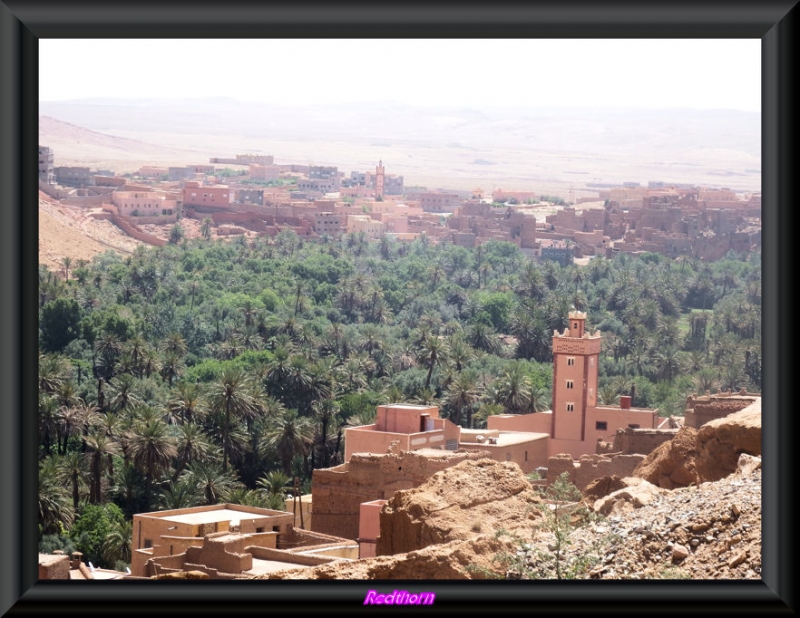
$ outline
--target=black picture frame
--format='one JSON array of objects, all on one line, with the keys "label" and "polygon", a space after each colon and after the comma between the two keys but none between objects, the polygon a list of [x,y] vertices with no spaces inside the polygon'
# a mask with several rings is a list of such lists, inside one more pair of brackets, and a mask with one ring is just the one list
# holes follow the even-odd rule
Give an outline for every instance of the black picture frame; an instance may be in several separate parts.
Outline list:
[{"label": "black picture frame", "polygon": [[[795,1],[598,3],[568,0],[483,6],[420,4],[277,5],[242,1],[208,5],[168,1],[55,3],[38,0],[0,0],[0,203],[4,225],[0,226],[0,267],[2,271],[2,371],[0,375],[3,423],[0,432],[0,471],[3,488],[0,513],[6,559],[0,584],[0,614],[142,614],[148,610],[201,615],[368,611],[362,604],[368,590],[430,590],[438,595],[434,606],[416,611],[479,613],[490,612],[548,614],[579,612],[603,614],[700,612],[727,614],[794,613],[793,567],[794,527],[788,519],[794,478],[791,462],[794,410],[788,403],[789,339],[794,331],[786,300],[790,279],[790,209],[795,207],[794,85],[796,70],[792,63],[798,13]],[[159,582],[141,581],[75,582],[37,581],[35,492],[36,482],[37,242],[38,40],[44,38],[262,38],[266,37],[365,38],[757,38],[762,41],[763,331],[763,530],[762,581],[645,581],[555,582],[355,581]]]}]

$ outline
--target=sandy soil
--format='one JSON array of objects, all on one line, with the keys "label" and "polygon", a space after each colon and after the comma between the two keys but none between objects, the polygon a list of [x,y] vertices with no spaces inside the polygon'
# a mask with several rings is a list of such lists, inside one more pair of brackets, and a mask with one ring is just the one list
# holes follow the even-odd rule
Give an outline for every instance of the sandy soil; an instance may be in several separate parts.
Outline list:
[{"label": "sandy soil", "polygon": [[39,203],[39,262],[51,269],[61,269],[63,257],[70,257],[74,262],[81,259],[90,260],[95,256],[111,250],[123,255],[131,254],[135,248],[142,243],[128,236],[111,222],[92,218],[91,213],[100,210],[64,205],[49,198],[40,192]]},{"label": "sandy soil", "polygon": [[[70,257],[73,261],[73,268],[76,261],[81,259],[90,260],[95,256],[110,250],[122,255],[130,255],[138,245],[150,246],[129,236],[110,221],[95,219],[91,214],[102,212],[101,208],[91,208],[65,205],[40,192],[39,197],[39,263],[45,265],[52,270],[63,270],[63,257]],[[184,217],[180,222],[185,238],[201,238],[201,221]],[[164,239],[168,238],[173,224],[161,225],[146,224],[138,226],[143,232]],[[216,238],[216,232],[212,227],[212,238]]]}]

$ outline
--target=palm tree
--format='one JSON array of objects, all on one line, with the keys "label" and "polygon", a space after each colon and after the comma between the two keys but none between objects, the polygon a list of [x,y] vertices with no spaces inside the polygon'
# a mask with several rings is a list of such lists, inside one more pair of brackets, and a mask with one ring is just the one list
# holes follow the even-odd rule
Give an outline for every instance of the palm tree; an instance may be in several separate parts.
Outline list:
[{"label": "palm tree", "polygon": [[63,440],[59,449],[59,454],[66,454],[69,438],[74,436],[81,435],[85,432],[89,425],[90,421],[97,412],[97,409],[81,401],[75,405],[69,406],[62,406],[56,414],[56,419],[60,434]]},{"label": "palm tree", "polygon": [[322,458],[321,467],[326,468],[330,466],[331,454],[331,446],[329,442],[329,431],[331,424],[335,422],[339,415],[340,411],[340,406],[332,398],[327,398],[316,401],[312,404],[312,411],[314,415],[314,419],[319,422],[319,436],[315,445],[322,453]]},{"label": "palm tree", "polygon": [[450,384],[444,395],[444,404],[453,411],[452,421],[460,425],[465,419],[466,414],[466,426],[470,428],[472,419],[472,413],[475,406],[480,399],[481,394],[478,388],[478,377],[477,372],[470,370],[457,374]]},{"label": "palm tree", "polygon": [[215,448],[199,425],[192,423],[186,423],[179,426],[176,436],[177,461],[175,467],[175,471],[173,475],[173,481],[175,481],[185,468],[196,461],[201,461],[205,460],[214,453]]},{"label": "palm tree", "polygon": [[297,453],[306,457],[313,442],[313,427],[309,419],[299,416],[296,409],[289,409],[282,415],[271,420],[262,437],[262,441],[266,447],[275,449],[280,460],[284,474],[291,477],[291,463]]},{"label": "palm tree", "polygon": [[701,395],[707,393],[715,393],[718,387],[719,379],[717,373],[713,368],[702,368],[696,375],[694,381],[696,392]]},{"label": "palm tree", "polygon": [[167,406],[171,418],[178,424],[190,424],[198,420],[202,420],[205,415],[204,403],[200,387],[195,383],[182,381],[177,384],[171,398],[169,400]]},{"label": "palm tree", "polygon": [[673,345],[661,346],[655,351],[653,358],[657,369],[657,373],[660,378],[665,379],[670,383],[672,383],[675,375],[680,373],[683,364],[681,354],[677,347]]},{"label": "palm tree", "polygon": [[40,391],[38,398],[38,426],[39,444],[42,448],[41,456],[45,457],[51,455],[52,445],[53,438],[58,442],[58,433],[59,429],[57,417],[57,412],[59,407],[57,399]]},{"label": "palm tree", "polygon": [[57,354],[40,354],[38,366],[39,379],[38,383],[39,387],[39,391],[48,394],[56,392],[64,380],[68,379],[70,371],[70,365],[68,359],[61,355]]},{"label": "palm tree", "polygon": [[481,321],[477,321],[470,326],[467,330],[466,338],[469,344],[475,348],[483,351],[489,354],[497,354],[502,347],[500,342],[497,338],[493,327]]},{"label": "palm tree", "polygon": [[228,462],[231,456],[229,437],[235,421],[246,418],[255,418],[259,411],[259,401],[253,393],[254,386],[249,378],[240,368],[226,368],[218,380],[211,385],[208,395],[208,409],[218,418],[222,439],[223,451],[222,472],[227,472]]},{"label": "palm tree", "polygon": [[122,344],[119,338],[116,334],[109,332],[105,332],[97,338],[94,344],[93,349],[98,358],[98,363],[97,370],[108,380],[115,374],[115,366],[122,350]]},{"label": "palm tree", "polygon": [[107,565],[112,566],[119,561],[130,563],[132,555],[132,548],[133,524],[132,520],[114,521],[110,530],[103,541],[102,548],[102,556]]},{"label": "palm tree", "polygon": [[70,503],[71,498],[68,489],[59,479],[59,473],[55,457],[50,456],[39,463],[38,484],[38,514],[39,536],[50,534],[59,534],[63,528],[69,528],[73,521],[75,513]]},{"label": "palm tree", "polygon": [[67,281],[69,281],[69,275],[70,269],[72,262],[72,257],[64,256],[61,261],[63,266],[65,279]]},{"label": "palm tree", "polygon": [[111,391],[111,398],[109,402],[110,409],[116,412],[121,412],[141,403],[140,397],[133,392],[136,384],[136,378],[130,374],[124,373],[111,379],[109,383]]},{"label": "palm tree", "polygon": [[505,413],[505,408],[500,404],[489,402],[482,404],[477,411],[473,414],[472,418],[475,425],[480,428],[486,428],[488,416]]},{"label": "palm tree", "polygon": [[217,504],[225,501],[230,492],[240,485],[235,473],[223,471],[217,463],[199,461],[192,464],[184,473],[187,479],[190,479],[207,505]]},{"label": "palm tree", "polygon": [[607,406],[614,405],[617,401],[618,392],[614,385],[609,383],[602,386],[598,389],[598,394],[600,403]]},{"label": "palm tree", "polygon": [[60,475],[60,479],[67,483],[71,490],[73,508],[76,513],[79,507],[80,502],[81,490],[85,488],[86,462],[85,458],[81,452],[71,452],[60,458],[58,464]]},{"label": "palm tree", "polygon": [[162,509],[166,510],[187,508],[198,505],[201,501],[196,481],[191,475],[183,475],[180,479],[176,479],[168,483],[166,487],[160,490],[157,500],[157,505]]},{"label": "palm tree", "polygon": [[163,470],[169,467],[173,458],[177,457],[177,449],[173,440],[168,434],[167,425],[158,419],[150,421],[137,423],[129,439],[128,445],[129,451],[134,463],[145,473],[145,495],[149,496],[153,481]]},{"label": "palm tree", "polygon": [[120,451],[119,444],[107,434],[101,431],[96,431],[86,436],[85,441],[87,449],[86,456],[90,464],[91,471],[90,492],[90,502],[94,503],[98,503],[102,502],[103,471],[111,457]]},{"label": "palm tree", "polygon": [[497,380],[494,386],[494,401],[503,405],[509,414],[521,414],[530,410],[532,385],[530,376],[526,372],[524,365],[519,362],[513,362]]},{"label": "palm tree", "polygon": [[188,350],[188,347],[186,342],[181,334],[176,332],[172,332],[166,336],[166,337],[161,343],[160,350],[162,354],[166,354],[173,353],[180,357],[185,356]]},{"label": "palm tree", "polygon": [[286,506],[285,501],[290,490],[288,487],[292,480],[290,476],[281,471],[273,471],[265,474],[256,481],[256,485],[266,494],[269,508],[280,510],[285,510]]},{"label": "palm tree", "polygon": [[426,337],[422,343],[421,349],[419,350],[418,355],[420,362],[428,367],[424,388],[429,390],[432,373],[434,369],[443,359],[446,355],[446,344],[444,340],[440,339],[438,335],[431,334]]}]

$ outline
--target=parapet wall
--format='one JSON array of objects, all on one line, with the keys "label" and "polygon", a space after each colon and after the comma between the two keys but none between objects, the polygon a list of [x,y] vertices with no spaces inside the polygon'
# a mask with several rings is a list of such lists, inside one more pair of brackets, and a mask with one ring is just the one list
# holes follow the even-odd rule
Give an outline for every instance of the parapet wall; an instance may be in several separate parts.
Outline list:
[{"label": "parapet wall", "polygon": [[621,478],[631,476],[633,471],[640,462],[645,459],[646,455],[640,454],[584,455],[577,462],[573,460],[571,455],[565,454],[560,454],[548,459],[547,474],[548,485],[565,472],[569,473],[569,481],[582,491],[594,480],[602,477],[615,475]]},{"label": "parapet wall", "polygon": [[115,206],[108,204],[103,204],[103,210],[110,214],[110,220],[128,235],[142,242],[156,246],[163,246],[167,244],[167,240],[148,234],[142,231],[119,214]]},{"label": "parapet wall", "polygon": [[622,428],[617,430],[613,443],[612,452],[626,455],[635,454],[639,454],[648,455],[657,447],[664,442],[671,440],[677,434],[678,429],[642,429]]},{"label": "parapet wall", "polygon": [[737,393],[723,393],[702,396],[692,395],[687,398],[685,409],[685,424],[690,427],[697,428],[712,420],[724,417],[750,406],[761,394],[752,394],[744,391]]}]

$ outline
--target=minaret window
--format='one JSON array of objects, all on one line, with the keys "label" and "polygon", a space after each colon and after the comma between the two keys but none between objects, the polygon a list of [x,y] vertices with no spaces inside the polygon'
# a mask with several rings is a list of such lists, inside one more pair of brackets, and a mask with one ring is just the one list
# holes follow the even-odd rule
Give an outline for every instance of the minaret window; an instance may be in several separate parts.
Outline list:
[{"label": "minaret window", "polygon": [[566,403],[566,411],[570,411],[570,412],[574,411],[574,403]]},{"label": "minaret window", "polygon": [[567,380],[566,383],[566,388],[568,389],[572,389],[574,386],[574,382],[571,380]]},{"label": "minaret window", "polygon": [[568,357],[567,360],[567,364],[568,366],[572,366],[575,365],[575,358],[573,357]]}]

